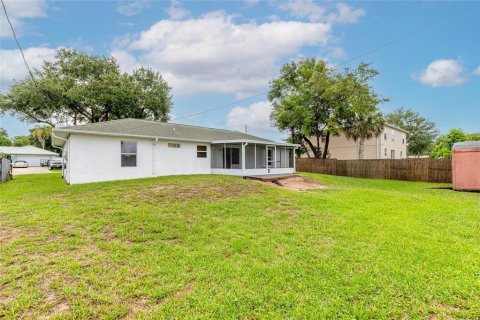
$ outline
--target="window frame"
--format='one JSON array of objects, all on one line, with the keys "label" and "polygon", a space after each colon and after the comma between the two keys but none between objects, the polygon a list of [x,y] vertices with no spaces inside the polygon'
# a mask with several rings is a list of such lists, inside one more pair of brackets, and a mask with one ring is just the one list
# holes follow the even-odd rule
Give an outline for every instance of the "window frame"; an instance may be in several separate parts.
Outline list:
[{"label": "window frame", "polygon": [[[197,158],[208,158],[208,149],[207,145],[197,145]],[[205,150],[202,150],[203,149]]]},{"label": "window frame", "polygon": [[[137,163],[138,147],[138,143],[137,141],[133,141],[121,140],[120,149],[121,165],[122,169],[124,167],[137,167]],[[124,152],[123,149],[123,144],[130,143],[134,144],[135,148],[135,152]],[[131,156],[135,156],[135,161],[134,165],[128,165],[124,163],[124,156],[130,157]]]}]

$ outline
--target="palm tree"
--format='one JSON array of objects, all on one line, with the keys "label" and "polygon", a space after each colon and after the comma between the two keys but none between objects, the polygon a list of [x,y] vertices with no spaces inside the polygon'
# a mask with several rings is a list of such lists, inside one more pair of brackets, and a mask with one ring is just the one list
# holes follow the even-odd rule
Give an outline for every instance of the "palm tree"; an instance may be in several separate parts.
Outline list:
[{"label": "palm tree", "polygon": [[31,132],[32,137],[33,137],[38,140],[41,145],[44,150],[45,146],[46,140],[50,138],[52,134],[52,127],[50,126],[36,126]]},{"label": "palm tree", "polygon": [[359,159],[364,159],[364,149],[365,141],[374,137],[378,137],[383,131],[384,125],[384,120],[380,112],[376,111],[369,113],[364,114],[362,113],[356,113],[347,123],[344,128],[345,135],[347,139],[352,139],[356,142],[359,141]]}]

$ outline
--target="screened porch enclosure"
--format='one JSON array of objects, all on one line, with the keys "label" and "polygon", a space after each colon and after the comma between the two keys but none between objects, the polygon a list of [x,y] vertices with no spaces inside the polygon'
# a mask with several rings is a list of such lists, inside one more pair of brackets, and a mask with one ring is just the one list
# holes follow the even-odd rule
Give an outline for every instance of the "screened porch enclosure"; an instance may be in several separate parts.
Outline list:
[{"label": "screened porch enclosure", "polygon": [[295,168],[294,147],[287,145],[274,145],[240,142],[242,143],[215,143],[211,145],[211,168],[214,173],[241,175],[248,175],[277,173],[293,173]]}]

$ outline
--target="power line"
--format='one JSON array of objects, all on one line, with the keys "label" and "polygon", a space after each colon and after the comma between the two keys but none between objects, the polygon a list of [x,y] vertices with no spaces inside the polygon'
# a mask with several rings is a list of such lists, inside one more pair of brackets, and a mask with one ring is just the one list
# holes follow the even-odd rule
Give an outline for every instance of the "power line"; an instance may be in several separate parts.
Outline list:
[{"label": "power line", "polygon": [[[450,19],[459,14],[471,8],[473,5],[464,8],[447,16],[437,20],[429,24],[394,39],[376,47],[370,50],[364,52],[356,56],[337,65],[338,66],[342,66],[364,57],[376,51],[383,49],[392,45],[398,42],[414,35],[432,27],[440,23]],[[172,119],[172,121],[188,118],[196,116],[233,105],[264,95],[268,93],[268,90],[245,98],[231,103],[219,106],[187,115]]]},{"label": "power line", "polygon": [[13,26],[9,17],[3,0],[0,0],[2,4],[3,10],[5,14],[5,16],[11,29],[15,42],[21,53],[23,60],[24,63],[29,73],[29,74],[33,81],[38,90],[38,88],[32,72],[28,64],[23,51],[22,47],[21,47],[17,37]]},{"label": "power line", "polygon": [[183,116],[175,118],[175,119],[171,120],[174,121],[186,118],[192,117],[205,113],[213,111],[219,109],[234,105],[242,102],[247,101],[256,97],[262,96],[269,92],[267,91],[268,92],[263,92],[247,97],[243,99],[238,100],[234,102],[219,106],[202,111]]}]

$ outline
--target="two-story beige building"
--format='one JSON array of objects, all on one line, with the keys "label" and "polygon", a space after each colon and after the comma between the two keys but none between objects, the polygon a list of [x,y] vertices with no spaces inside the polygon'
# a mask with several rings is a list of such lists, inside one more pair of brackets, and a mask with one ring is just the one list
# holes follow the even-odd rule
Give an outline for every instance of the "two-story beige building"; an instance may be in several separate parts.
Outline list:
[{"label": "two-story beige building", "polygon": [[[387,124],[384,127],[383,133],[377,137],[365,140],[364,153],[364,159],[405,159],[407,156],[407,151],[406,136],[408,132],[400,128]],[[356,142],[351,139],[347,139],[342,131],[339,136],[331,136],[328,150],[329,154],[329,158],[333,159],[346,160],[359,159],[359,141]],[[324,146],[326,138],[322,137],[322,147]],[[309,154],[312,158],[314,154],[309,150]],[[312,137],[312,141],[315,141],[315,137]]]}]

